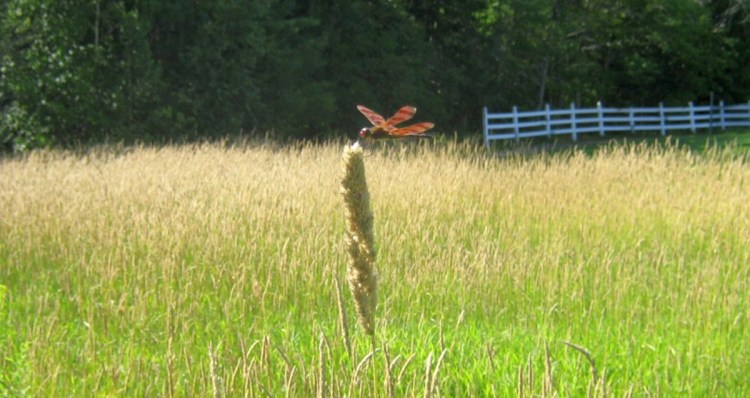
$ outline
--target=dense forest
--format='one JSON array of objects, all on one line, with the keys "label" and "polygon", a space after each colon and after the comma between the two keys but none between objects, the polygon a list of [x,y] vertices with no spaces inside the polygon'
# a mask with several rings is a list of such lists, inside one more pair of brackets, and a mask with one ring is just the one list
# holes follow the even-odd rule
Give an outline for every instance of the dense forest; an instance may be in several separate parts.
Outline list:
[{"label": "dense forest", "polygon": [[0,0],[0,138],[4,147],[24,148],[42,145],[65,145],[106,141],[169,140],[244,134],[271,135],[282,138],[312,138],[356,133],[365,121],[354,106],[361,103],[386,114],[407,103],[420,107],[419,118],[435,121],[439,132],[469,134],[480,130],[482,106],[501,111],[516,105],[529,110],[549,103],[560,107],[575,102],[585,107],[600,101],[612,106],[670,104],[708,100],[710,93],[728,102],[747,101],[750,96],[750,7],[746,0],[221,0]]}]

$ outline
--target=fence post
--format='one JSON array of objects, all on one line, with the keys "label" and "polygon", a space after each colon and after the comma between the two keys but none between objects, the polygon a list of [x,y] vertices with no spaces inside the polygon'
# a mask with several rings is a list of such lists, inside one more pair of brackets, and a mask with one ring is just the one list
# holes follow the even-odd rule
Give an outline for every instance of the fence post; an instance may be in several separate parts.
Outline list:
[{"label": "fence post", "polygon": [[709,109],[709,134],[713,134],[714,122],[714,92],[712,91],[710,92]]},{"label": "fence post", "polygon": [[486,106],[484,107],[483,108],[483,125],[484,123],[483,129],[484,141],[485,147],[489,149],[490,147],[489,139],[488,118],[488,111]]},{"label": "fence post", "polygon": [[518,119],[518,113],[517,106],[513,106],[513,125],[516,141],[520,141]]},{"label": "fence post", "polygon": [[724,105],[724,101],[720,99],[719,106],[720,120],[720,124],[721,130],[726,130],[725,113]]},{"label": "fence post", "polygon": [[603,117],[603,106],[601,101],[598,101],[597,104],[598,114],[598,118],[599,132],[601,137],[605,136],[604,124]]},{"label": "fence post", "polygon": [[549,138],[553,137],[552,136],[551,119],[550,108],[549,103],[545,104],[546,128],[548,137]]},{"label": "fence post", "polygon": [[577,136],[577,130],[575,116],[575,103],[573,102],[571,103],[570,112],[570,117],[571,127],[572,139],[573,141],[577,141],[578,137]]},{"label": "fence post", "polygon": [[661,131],[661,135],[664,136],[666,135],[666,124],[664,108],[663,102],[659,102],[660,125]]},{"label": "fence post", "polygon": [[630,132],[632,135],[635,131],[635,127],[634,108],[631,106],[629,109],[629,122]]},{"label": "fence post", "polygon": [[692,100],[687,104],[689,105],[690,119],[690,128],[692,133],[696,133],[695,120],[695,113]]}]

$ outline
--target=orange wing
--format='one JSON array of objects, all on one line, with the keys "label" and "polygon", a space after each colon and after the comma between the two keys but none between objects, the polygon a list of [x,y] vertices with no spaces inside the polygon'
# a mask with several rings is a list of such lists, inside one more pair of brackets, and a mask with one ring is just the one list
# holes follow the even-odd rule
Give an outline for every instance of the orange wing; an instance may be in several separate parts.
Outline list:
[{"label": "orange wing", "polygon": [[380,126],[386,123],[383,117],[379,114],[362,105],[358,105],[357,108],[372,124],[376,126]]},{"label": "orange wing", "polygon": [[385,121],[388,126],[395,126],[395,125],[403,122],[412,118],[416,112],[416,108],[412,106],[404,106],[398,110],[392,117]]},{"label": "orange wing", "polygon": [[395,129],[390,131],[391,135],[399,136],[420,135],[425,131],[433,127],[435,124],[428,122],[421,122],[402,128]]},{"label": "orange wing", "polygon": [[[416,112],[416,108],[412,106],[404,106],[397,111],[393,116],[386,120],[379,114],[364,106],[358,104],[357,108],[374,126],[381,129],[377,134],[381,138],[385,136],[403,137],[408,136],[428,136],[422,133],[433,127],[434,123],[426,122],[417,123],[403,128],[396,128],[395,125],[403,122],[412,118]],[[371,137],[376,134],[370,134]],[[368,131],[371,129],[363,129]]]}]

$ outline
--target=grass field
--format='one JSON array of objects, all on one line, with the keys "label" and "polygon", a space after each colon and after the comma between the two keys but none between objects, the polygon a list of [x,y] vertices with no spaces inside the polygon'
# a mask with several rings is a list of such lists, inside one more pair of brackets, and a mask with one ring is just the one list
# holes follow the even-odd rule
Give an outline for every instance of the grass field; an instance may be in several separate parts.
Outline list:
[{"label": "grass field", "polygon": [[[340,191],[342,145],[288,146],[218,144],[163,147],[102,148],[83,153],[44,151],[0,161],[0,396],[58,397],[339,396],[468,396],[750,396],[750,163],[732,147],[697,152],[673,146],[615,144],[588,154],[575,150],[524,156],[495,157],[473,147],[458,145],[373,148],[364,159],[373,209],[379,280],[374,339],[357,325],[353,302],[345,284],[346,262],[344,210]],[[341,282],[349,339],[343,330],[335,279]]]}]

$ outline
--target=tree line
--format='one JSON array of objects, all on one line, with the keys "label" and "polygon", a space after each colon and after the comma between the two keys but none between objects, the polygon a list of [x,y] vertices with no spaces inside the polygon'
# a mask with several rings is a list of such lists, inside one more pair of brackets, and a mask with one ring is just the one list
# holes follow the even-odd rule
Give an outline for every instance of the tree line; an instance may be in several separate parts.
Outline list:
[{"label": "tree line", "polygon": [[407,103],[420,107],[417,116],[437,123],[437,131],[471,133],[480,130],[482,106],[501,111],[515,105],[529,109],[545,105],[592,104],[598,101],[615,106],[706,101],[711,93],[726,101],[747,101],[750,91],[750,13],[746,0],[314,0],[2,0],[0,6],[0,137],[4,146],[66,145],[114,140],[171,140],[244,134],[294,138],[310,138],[342,134],[354,136],[365,120],[354,107],[360,103],[386,114]]}]

